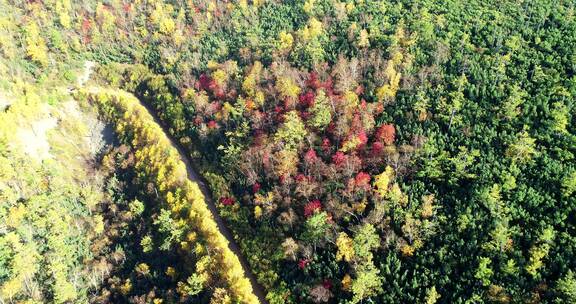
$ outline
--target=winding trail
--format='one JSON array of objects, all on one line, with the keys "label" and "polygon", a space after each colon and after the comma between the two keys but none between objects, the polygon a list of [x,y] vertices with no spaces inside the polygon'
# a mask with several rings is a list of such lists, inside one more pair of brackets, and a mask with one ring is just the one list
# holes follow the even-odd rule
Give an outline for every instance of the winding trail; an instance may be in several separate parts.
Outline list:
[{"label": "winding trail", "polygon": [[[249,280],[254,294],[262,304],[268,304],[265,297],[266,293],[263,287],[258,283],[255,275],[251,270],[247,261],[235,240],[233,235],[224,222],[218,211],[210,190],[207,185],[207,181],[197,172],[183,146],[176,141],[169,132],[169,128],[159,119],[154,109],[136,96],[134,96],[153,118],[155,123],[159,125],[173,147],[178,151],[180,159],[185,165],[187,172],[188,179],[197,184],[203,195],[207,206],[215,221],[219,232],[227,239],[229,248],[238,258],[242,267],[245,276]],[[89,79],[95,64],[87,61],[84,66],[84,71],[78,82],[78,87],[85,87],[86,83]],[[99,88],[91,86],[90,91],[97,92]]]},{"label": "winding trail", "polygon": [[182,145],[177,142],[170,134],[167,127],[159,118],[151,107],[139,98],[137,98],[142,106],[143,106],[154,119],[155,122],[160,126],[173,147],[177,149],[181,160],[183,161],[186,167],[188,177],[191,181],[196,183],[199,187],[204,197],[209,210],[210,210],[220,232],[228,241],[228,247],[239,259],[245,275],[251,283],[254,295],[259,299],[260,303],[267,304],[264,289],[257,281],[256,277],[251,270],[247,261],[235,240],[233,235],[227,227],[223,219],[219,214],[210,190],[209,189],[206,181],[196,170]]}]

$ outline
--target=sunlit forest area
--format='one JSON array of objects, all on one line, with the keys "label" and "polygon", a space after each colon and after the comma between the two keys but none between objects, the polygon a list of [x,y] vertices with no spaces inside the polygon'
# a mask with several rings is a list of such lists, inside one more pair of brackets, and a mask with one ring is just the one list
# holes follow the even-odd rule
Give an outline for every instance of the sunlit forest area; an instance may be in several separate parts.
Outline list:
[{"label": "sunlit forest area", "polygon": [[385,304],[576,303],[576,2],[570,0],[305,0],[0,0],[0,303],[112,303],[297,304],[302,303]]}]

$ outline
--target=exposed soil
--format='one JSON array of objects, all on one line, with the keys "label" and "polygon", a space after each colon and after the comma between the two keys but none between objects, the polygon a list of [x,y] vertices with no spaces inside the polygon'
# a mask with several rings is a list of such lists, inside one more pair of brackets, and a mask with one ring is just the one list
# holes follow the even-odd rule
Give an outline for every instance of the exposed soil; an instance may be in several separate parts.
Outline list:
[{"label": "exposed soil", "polygon": [[15,135],[22,146],[24,152],[33,158],[39,160],[43,160],[51,157],[50,152],[50,146],[47,135],[48,131],[56,127],[57,125],[57,118],[50,117],[32,122],[30,128],[18,128]]}]

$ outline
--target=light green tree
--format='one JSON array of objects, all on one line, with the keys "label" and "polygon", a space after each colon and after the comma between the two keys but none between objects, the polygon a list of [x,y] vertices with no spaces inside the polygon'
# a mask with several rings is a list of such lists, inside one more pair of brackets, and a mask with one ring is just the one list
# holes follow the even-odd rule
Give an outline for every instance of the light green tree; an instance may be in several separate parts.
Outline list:
[{"label": "light green tree", "polygon": [[324,91],[325,90],[320,90],[315,98],[314,103],[310,110],[311,116],[309,123],[312,126],[320,130],[322,130],[331,122],[332,118],[330,102]]},{"label": "light green tree", "polygon": [[557,282],[555,290],[558,295],[554,302],[559,303],[576,303],[576,277],[572,270],[568,270],[568,272],[561,278]]},{"label": "light green tree", "polygon": [[291,111],[286,113],[284,117],[285,120],[278,130],[275,135],[275,140],[283,142],[287,149],[296,149],[299,144],[306,138],[307,132],[304,124],[299,116],[297,111]]},{"label": "light green tree", "polygon": [[515,118],[522,113],[520,107],[524,102],[524,101],[529,95],[524,91],[517,85],[515,85],[510,88],[510,93],[507,99],[501,104],[500,109],[500,116],[506,119],[511,120]]},{"label": "light green tree", "polygon": [[569,124],[570,120],[570,111],[568,107],[563,103],[559,102],[555,102],[552,106],[551,116],[552,118],[552,129],[557,132],[562,133],[566,133],[568,129],[566,129]]},{"label": "light green tree", "polygon": [[433,286],[427,290],[426,295],[426,304],[435,304],[441,297],[441,296],[437,291],[435,286]]},{"label": "light green tree", "polygon": [[568,197],[572,195],[576,190],[576,170],[567,174],[567,175],[562,181],[562,194],[564,197]]},{"label": "light green tree", "polygon": [[481,257],[479,263],[479,265],[475,273],[475,278],[479,279],[482,283],[483,286],[487,286],[490,285],[491,281],[491,277],[493,276],[493,271],[490,266],[492,262],[489,258],[485,257]]},{"label": "light green tree", "polygon": [[322,239],[326,237],[326,232],[328,231],[329,225],[328,220],[328,216],[326,212],[318,212],[307,219],[302,237],[304,240],[315,243],[319,242]]},{"label": "light green tree", "polygon": [[512,161],[522,164],[530,162],[538,153],[536,149],[536,140],[530,136],[526,130],[525,130],[517,134],[515,141],[509,145],[505,153],[507,157],[512,159]]},{"label": "light green tree", "polygon": [[376,268],[373,262],[373,255],[372,251],[380,246],[380,239],[374,226],[370,224],[365,224],[360,226],[354,237],[353,244],[355,256],[353,263],[356,272],[356,276],[352,282],[351,289],[353,297],[350,303],[358,303],[365,299],[375,295],[382,290],[382,277],[379,276],[379,269]]}]

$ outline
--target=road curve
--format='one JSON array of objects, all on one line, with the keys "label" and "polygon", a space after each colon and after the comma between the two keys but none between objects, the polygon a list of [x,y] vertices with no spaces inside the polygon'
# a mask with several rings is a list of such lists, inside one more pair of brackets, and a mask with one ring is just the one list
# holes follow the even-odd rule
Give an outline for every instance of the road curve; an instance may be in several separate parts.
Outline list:
[{"label": "road curve", "polygon": [[[153,118],[156,124],[160,126],[173,147],[178,151],[181,161],[185,164],[188,177],[191,181],[196,183],[203,194],[206,204],[216,223],[219,231],[227,240],[229,249],[237,256],[243,269],[245,275],[249,280],[254,294],[262,304],[268,304],[265,297],[264,289],[257,281],[255,276],[252,272],[247,261],[241,251],[232,234],[219,214],[211,193],[204,178],[198,173],[187,155],[186,150],[172,136],[169,132],[167,126],[161,121],[152,107],[142,101],[142,99],[136,96],[139,102],[148,112]],[[78,82],[78,87],[84,87],[86,83],[90,78],[95,63],[86,60],[84,66],[84,70]]]},{"label": "road curve", "polygon": [[198,173],[187,155],[186,151],[181,144],[176,141],[169,132],[167,127],[159,118],[153,108],[144,102],[143,102],[141,98],[137,98],[142,106],[144,107],[153,118],[156,123],[160,126],[173,147],[177,149],[181,159],[184,163],[186,167],[188,178],[193,182],[197,183],[204,197],[209,210],[211,212],[214,219],[220,232],[228,241],[228,247],[238,258],[243,269],[245,275],[250,281],[254,294],[262,304],[268,304],[265,297],[266,294],[263,287],[258,283],[255,276],[252,272],[247,261],[241,251],[232,234],[219,214],[210,190],[207,186],[206,180]]}]

